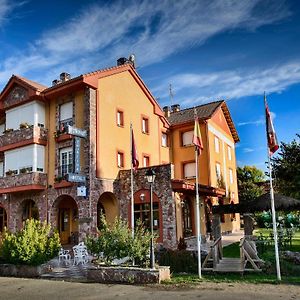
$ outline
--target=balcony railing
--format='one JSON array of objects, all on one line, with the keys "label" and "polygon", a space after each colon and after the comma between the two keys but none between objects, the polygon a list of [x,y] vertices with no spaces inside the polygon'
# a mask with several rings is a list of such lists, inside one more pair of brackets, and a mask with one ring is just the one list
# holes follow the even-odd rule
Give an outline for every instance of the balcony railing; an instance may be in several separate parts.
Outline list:
[{"label": "balcony railing", "polygon": [[0,193],[4,193],[17,192],[29,190],[42,190],[46,188],[47,184],[47,174],[43,173],[36,172],[32,172],[30,173],[21,173],[17,175],[13,175],[0,178]]},{"label": "balcony railing", "polygon": [[73,171],[73,164],[69,164],[67,165],[63,165],[58,167],[58,173],[57,171],[56,181],[60,181],[65,179],[66,175],[70,173],[73,173],[74,169]]},{"label": "balcony railing", "polygon": [[0,136],[0,151],[4,151],[22,146],[34,143],[37,143],[45,145],[47,143],[48,135],[48,130],[44,128],[36,126],[30,126],[28,127],[16,130],[11,130],[7,129],[4,133],[4,134]]}]

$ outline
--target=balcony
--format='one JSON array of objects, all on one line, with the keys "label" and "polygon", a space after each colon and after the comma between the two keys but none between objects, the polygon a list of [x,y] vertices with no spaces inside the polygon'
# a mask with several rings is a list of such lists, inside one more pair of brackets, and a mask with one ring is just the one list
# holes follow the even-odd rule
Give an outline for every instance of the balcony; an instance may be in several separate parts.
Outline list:
[{"label": "balcony", "polygon": [[16,148],[24,146],[35,143],[36,144],[46,145],[47,143],[48,135],[48,131],[47,129],[36,126],[31,126],[16,130],[11,130],[7,129],[1,137],[0,135],[0,151],[5,151]]},{"label": "balcony", "polygon": [[28,173],[8,176],[0,178],[0,194],[6,193],[10,193],[26,191],[28,190],[33,191],[33,190],[37,191],[46,189],[47,185],[47,174],[43,173],[35,172],[30,172],[32,173]]}]

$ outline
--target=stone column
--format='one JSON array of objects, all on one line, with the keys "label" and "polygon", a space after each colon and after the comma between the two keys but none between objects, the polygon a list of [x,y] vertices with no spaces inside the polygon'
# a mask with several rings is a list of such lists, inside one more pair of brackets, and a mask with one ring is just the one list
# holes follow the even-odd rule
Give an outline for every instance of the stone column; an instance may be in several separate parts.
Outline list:
[{"label": "stone column", "polygon": [[220,237],[221,237],[221,222],[220,215],[218,214],[213,214],[212,221],[212,231],[213,239],[216,240]]}]

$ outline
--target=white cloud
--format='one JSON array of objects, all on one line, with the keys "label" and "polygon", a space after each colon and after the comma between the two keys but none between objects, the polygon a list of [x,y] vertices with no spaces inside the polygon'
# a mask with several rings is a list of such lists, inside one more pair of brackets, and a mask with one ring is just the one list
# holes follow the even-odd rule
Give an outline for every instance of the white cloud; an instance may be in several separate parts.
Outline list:
[{"label": "white cloud", "polygon": [[249,121],[241,122],[237,124],[238,126],[253,125],[260,125],[265,124],[265,120],[263,119],[258,119],[260,120],[253,121]]},{"label": "white cloud", "polygon": [[244,148],[243,151],[245,153],[249,153],[254,152],[254,149],[250,148]]},{"label": "white cloud", "polygon": [[9,14],[12,10],[14,6],[15,5],[12,5],[10,1],[6,0],[0,0],[0,26],[6,21]]},{"label": "white cloud", "polygon": [[[225,1],[221,0],[210,1],[206,0],[190,0],[172,1],[168,0],[156,1],[150,1],[144,0],[139,2],[133,1],[112,1],[105,5],[95,4],[86,7],[80,12],[55,28],[44,32],[38,40],[34,41],[28,49],[22,49],[22,54],[16,54],[4,61],[0,69],[0,82],[5,83],[8,74],[17,73],[24,75],[32,71],[45,71],[51,73],[53,69],[58,67],[62,69],[66,66],[74,65],[73,69],[79,72],[83,72],[114,63],[117,57],[135,53],[138,58],[137,62],[139,66],[143,66],[160,61],[173,54],[184,49],[202,44],[208,39],[222,32],[239,28],[254,30],[263,25],[273,23],[284,18],[290,14],[283,1],[246,0],[242,1],[238,0]],[[0,0],[0,20],[1,18],[1,2],[3,9],[2,18],[7,12],[7,0]],[[212,77],[206,78],[207,85],[216,80]],[[48,77],[44,72],[43,77]]]},{"label": "white cloud", "polygon": [[[177,92],[177,98],[182,98],[177,100],[185,106],[193,104],[206,102],[215,99],[235,99],[247,96],[263,95],[264,91],[270,93],[277,92],[281,92],[291,85],[300,82],[300,61],[292,61],[284,64],[270,67],[271,68],[259,69],[233,70],[209,73],[191,74],[178,74],[166,79],[161,85],[154,88],[154,92],[159,96],[166,96],[166,88],[167,83],[171,83]],[[260,120],[252,122],[251,123],[259,124],[264,121]],[[272,112],[272,118],[275,119],[275,114]],[[193,93],[193,97],[189,97],[189,93]]]}]

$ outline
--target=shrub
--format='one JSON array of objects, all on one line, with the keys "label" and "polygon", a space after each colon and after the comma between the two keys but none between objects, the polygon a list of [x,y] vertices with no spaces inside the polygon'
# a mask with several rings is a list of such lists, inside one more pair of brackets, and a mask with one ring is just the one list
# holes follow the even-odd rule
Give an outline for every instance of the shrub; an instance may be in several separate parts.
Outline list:
[{"label": "shrub", "polygon": [[5,232],[3,238],[1,253],[4,261],[9,263],[31,265],[39,265],[58,255],[59,250],[61,246],[58,232],[50,234],[51,228],[46,222],[42,223],[40,221],[32,219],[28,219],[25,223],[24,227],[21,231],[14,233]]},{"label": "shrub", "polygon": [[197,258],[193,256],[193,255],[190,251],[184,250],[165,250],[160,253],[159,258],[159,265],[170,266],[170,271],[175,273],[179,273],[183,272],[188,273],[197,273],[198,269],[198,267]]},{"label": "shrub", "polygon": [[128,223],[120,219],[116,218],[113,224],[109,225],[108,224],[104,216],[101,216],[101,228],[98,232],[98,236],[94,238],[89,236],[86,240],[87,248],[93,253],[99,256],[103,252],[104,259],[107,264],[109,264],[115,259],[120,259],[126,257],[131,257],[143,264],[145,263],[147,254],[148,254],[149,250],[151,235],[147,230],[145,230],[142,224],[138,224],[135,228],[134,239],[132,236],[132,232],[128,227]]}]

